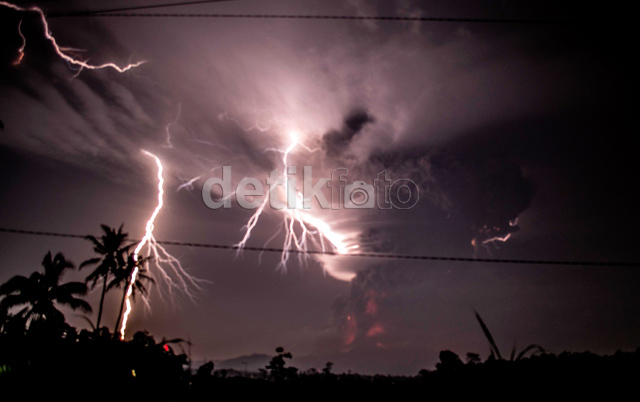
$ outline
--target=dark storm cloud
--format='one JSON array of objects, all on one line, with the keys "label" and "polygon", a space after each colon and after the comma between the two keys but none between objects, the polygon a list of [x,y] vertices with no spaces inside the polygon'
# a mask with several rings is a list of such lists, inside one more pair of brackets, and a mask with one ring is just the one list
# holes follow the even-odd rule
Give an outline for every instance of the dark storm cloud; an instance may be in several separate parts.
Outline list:
[{"label": "dark storm cloud", "polygon": [[[22,14],[1,8],[0,15],[3,34],[14,40],[3,41],[0,83],[4,96],[0,99],[8,133],[3,142],[13,148],[23,149],[68,163],[92,168],[116,180],[122,180],[137,162],[131,162],[132,156],[137,156],[146,139],[162,131],[162,125],[167,107],[166,92],[130,73],[119,74],[109,69],[103,70],[82,71],[66,63],[55,53],[52,43],[42,36],[43,27],[39,18],[23,18],[20,30],[25,37],[24,58],[16,65],[19,48],[22,44],[18,29]],[[62,29],[57,19],[49,24],[60,46],[79,43],[91,50],[65,49],[67,54],[94,64],[112,60],[122,60],[122,55],[130,54],[100,21],[76,21],[73,31]],[[116,64],[127,64],[121,61]]]},{"label": "dark storm cloud", "polygon": [[448,214],[461,216],[473,233],[472,243],[476,251],[476,255],[483,252],[490,239],[498,237],[502,238],[518,230],[517,217],[530,206],[535,192],[535,186],[530,178],[525,177],[520,166],[504,157],[484,156],[479,152],[473,155],[457,153],[441,149],[376,154],[370,158],[370,171],[388,170],[394,177],[408,177],[418,185],[422,195]]},{"label": "dark storm cloud", "polygon": [[375,122],[374,118],[366,110],[352,110],[345,118],[341,129],[337,130],[332,130],[322,136],[322,147],[323,149],[329,157],[336,157],[344,153],[349,146],[353,138],[361,132],[366,125]]},{"label": "dark storm cloud", "polygon": [[532,181],[524,176],[520,167],[514,163],[505,159],[484,159],[476,160],[467,158],[463,159],[444,152],[440,152],[431,155],[429,159],[429,179],[445,197],[441,199],[447,203],[441,205],[447,210],[452,211],[456,210],[468,218],[476,235],[472,241],[477,253],[488,240],[497,237],[503,238],[507,235],[518,230],[517,217],[530,206],[534,195],[534,187]]},{"label": "dark storm cloud", "polygon": [[[20,29],[26,38],[25,55],[19,65],[11,65],[17,58],[21,41],[18,28],[22,14],[0,7],[3,34],[12,40],[3,41],[0,86],[4,92],[0,100],[8,133],[2,141],[9,146],[96,170],[116,180],[129,177],[140,161],[140,149],[145,148],[159,153],[175,174],[186,179],[210,172],[224,162],[236,162],[236,172],[251,167],[267,171],[273,169],[278,154],[265,152],[265,142],[256,141],[256,137],[271,135],[257,130],[246,130],[238,120],[220,118],[227,105],[205,102],[190,92],[176,94],[175,88],[161,84],[167,77],[164,68],[146,70],[150,66],[162,64],[152,60],[132,71],[120,74],[110,69],[81,71],[62,61],[42,34],[42,24],[38,18],[24,19]],[[84,47],[87,51],[68,48],[65,53],[93,64],[112,62],[121,65],[144,58],[133,54],[128,48],[129,38],[117,37],[113,32],[121,32],[119,22],[108,29],[102,20],[78,19],[70,26],[52,18],[50,27],[60,46]],[[184,105],[181,115],[175,116],[179,103]],[[180,70],[178,81],[189,75]],[[168,135],[176,148],[169,147]],[[27,114],[38,117],[24,119]]]}]

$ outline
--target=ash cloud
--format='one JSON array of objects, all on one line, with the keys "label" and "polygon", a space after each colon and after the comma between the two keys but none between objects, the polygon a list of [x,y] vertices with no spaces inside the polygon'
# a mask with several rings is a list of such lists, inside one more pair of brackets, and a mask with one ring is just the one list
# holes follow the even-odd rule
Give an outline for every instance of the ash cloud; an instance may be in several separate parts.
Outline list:
[{"label": "ash cloud", "polygon": [[345,118],[342,126],[340,130],[332,130],[322,136],[322,148],[328,157],[336,157],[342,155],[350,145],[355,136],[361,133],[366,125],[374,122],[376,120],[368,112],[362,109],[358,109],[350,112]]},{"label": "ash cloud", "polygon": [[[397,230],[371,229],[362,233],[360,242],[368,251],[385,252],[398,252],[392,245],[408,240],[404,230],[409,228],[414,235],[428,227],[429,214],[424,212],[429,207],[446,215],[451,231],[464,234],[460,237],[467,249],[477,258],[491,255],[493,247],[492,239],[504,238],[518,230],[517,217],[530,206],[536,191],[532,180],[524,175],[519,165],[503,157],[492,157],[472,156],[440,149],[426,149],[409,152],[377,153],[371,156],[366,164],[359,167],[359,175],[386,170],[395,178],[409,178],[419,186],[422,200],[407,224]],[[403,341],[400,332],[410,331],[397,315],[395,304],[399,303],[408,308],[398,295],[417,288],[424,289],[429,275],[423,270],[410,265],[393,262],[387,262],[361,269],[351,281],[349,295],[336,299],[332,307],[334,328],[340,334],[342,351],[349,351],[360,348],[383,348],[400,346]]]},{"label": "ash cloud", "polygon": [[438,207],[450,217],[455,216],[460,218],[472,232],[470,240],[476,257],[480,257],[490,252],[490,243],[494,240],[503,239],[520,228],[517,224],[517,217],[530,206],[535,193],[535,187],[532,180],[524,175],[520,166],[504,157],[487,157],[466,155],[440,149],[434,149],[411,155],[400,152],[371,155],[369,171],[389,170],[397,177],[408,177],[419,186],[422,196]]},{"label": "ash cloud", "polygon": [[439,199],[447,202],[441,206],[447,211],[459,211],[471,224],[474,234],[472,242],[476,257],[489,252],[488,245],[492,239],[504,239],[510,234],[518,230],[517,221],[518,216],[531,205],[535,191],[532,180],[523,175],[521,168],[516,164],[504,158],[494,158],[486,160],[463,159],[453,154],[438,152],[429,157],[429,182],[434,183],[443,196]]}]

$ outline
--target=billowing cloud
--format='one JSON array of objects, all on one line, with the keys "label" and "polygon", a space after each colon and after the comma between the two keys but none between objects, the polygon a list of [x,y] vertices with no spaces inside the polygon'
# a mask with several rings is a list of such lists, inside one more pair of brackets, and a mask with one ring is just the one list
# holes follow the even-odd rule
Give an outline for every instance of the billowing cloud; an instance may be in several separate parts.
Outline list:
[{"label": "billowing cloud", "polygon": [[363,110],[356,110],[349,113],[346,117],[342,128],[338,130],[332,130],[322,136],[322,141],[323,149],[329,157],[333,157],[341,155],[349,145],[354,137],[360,133],[366,125],[375,121],[373,117]]}]

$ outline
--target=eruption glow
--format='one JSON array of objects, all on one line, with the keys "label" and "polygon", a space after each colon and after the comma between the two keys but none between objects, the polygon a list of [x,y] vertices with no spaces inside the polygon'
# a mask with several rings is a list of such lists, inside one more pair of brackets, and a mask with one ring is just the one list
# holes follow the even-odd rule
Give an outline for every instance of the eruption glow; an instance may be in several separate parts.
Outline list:
[{"label": "eruption glow", "polygon": [[[121,67],[112,62],[97,65],[93,65],[75,58],[65,53],[65,50],[72,50],[69,48],[65,48],[58,45],[56,40],[51,33],[44,12],[40,8],[35,6],[26,8],[21,7],[11,3],[0,1],[0,5],[21,12],[34,12],[39,15],[43,26],[45,38],[51,42],[56,53],[64,60],[73,65],[80,67],[80,71],[85,68],[92,70],[110,68],[122,73],[128,70],[139,66],[145,62],[141,61]],[[23,43],[19,50],[19,58],[13,63],[17,66],[21,61],[24,54],[24,49],[26,45],[26,39],[22,33],[20,26],[21,22],[18,27],[18,31],[22,39]]]}]

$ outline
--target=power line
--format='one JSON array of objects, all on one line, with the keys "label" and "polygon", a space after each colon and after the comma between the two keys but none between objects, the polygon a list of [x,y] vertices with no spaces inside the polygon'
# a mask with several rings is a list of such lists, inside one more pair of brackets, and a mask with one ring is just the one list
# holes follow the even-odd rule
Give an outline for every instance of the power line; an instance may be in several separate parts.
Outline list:
[{"label": "power line", "polygon": [[75,11],[74,12],[51,14],[47,16],[48,18],[52,17],[75,16],[80,16],[90,14],[113,13],[117,13],[127,11],[142,10],[146,9],[163,8],[175,7],[193,5],[234,1],[236,0],[201,0],[199,1],[192,1],[172,3],[154,4],[139,6],[97,10]]},{"label": "power line", "polygon": [[[315,250],[303,251],[296,249],[270,248],[268,247],[243,247],[242,250],[268,252],[276,252],[281,253],[284,251],[291,253],[317,255],[329,255],[347,257],[398,259],[440,261],[461,262],[474,262],[516,264],[543,265],[582,266],[634,267],[640,267],[640,262],[606,262],[543,260],[499,259],[475,258],[433,256],[417,255],[407,255],[387,253],[375,253],[341,254],[336,252]],[[86,235],[73,234],[54,232],[36,231],[6,228],[0,228],[0,232],[18,234],[85,239]],[[206,243],[198,243],[175,241],[158,241],[159,244],[166,245],[218,249],[236,250],[241,249],[237,246]]]},{"label": "power line", "polygon": [[173,3],[155,4],[107,9],[78,11],[48,14],[46,18],[83,17],[114,17],[147,18],[153,17],[166,18],[216,18],[239,19],[280,19],[333,20],[362,20],[385,21],[426,22],[448,22],[514,24],[547,25],[571,25],[581,23],[576,19],[538,19],[516,18],[507,19],[487,18],[468,18],[434,17],[383,16],[326,15],[288,14],[263,14],[241,13],[132,13],[127,11],[186,6],[203,4],[236,1],[234,0],[199,0]]},{"label": "power line", "polygon": [[238,19],[295,19],[318,20],[363,20],[386,21],[433,22],[454,22],[477,23],[518,24],[541,25],[563,25],[578,24],[578,20],[554,20],[532,19],[505,19],[483,18],[457,18],[435,17],[414,17],[392,16],[368,16],[338,15],[315,15],[293,14],[246,14],[224,13],[132,13],[110,12],[85,12],[82,13],[50,14],[47,18],[64,17],[119,17],[142,18],[151,18],[155,17],[164,18],[215,18]]}]

